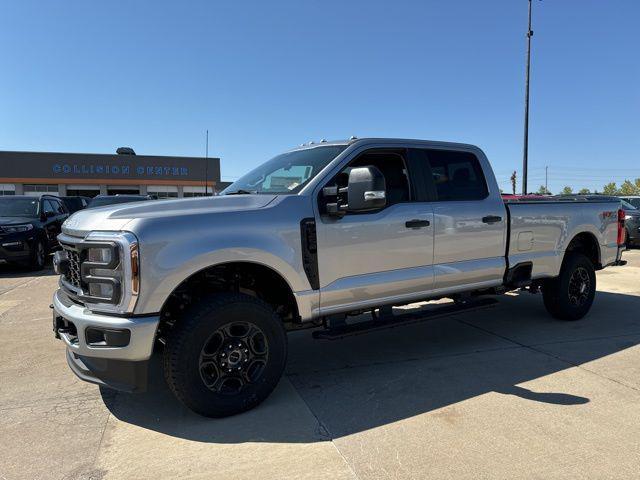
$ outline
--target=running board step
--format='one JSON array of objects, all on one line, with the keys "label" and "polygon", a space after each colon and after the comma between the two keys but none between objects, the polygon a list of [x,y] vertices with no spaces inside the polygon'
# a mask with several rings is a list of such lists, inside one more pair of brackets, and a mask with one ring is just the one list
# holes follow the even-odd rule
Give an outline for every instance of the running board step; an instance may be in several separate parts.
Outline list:
[{"label": "running board step", "polygon": [[358,335],[381,330],[419,323],[426,321],[458,313],[482,309],[491,307],[499,302],[494,298],[483,298],[434,308],[433,310],[416,313],[411,313],[396,315],[391,318],[386,318],[378,320],[370,320],[352,324],[342,324],[333,328],[314,331],[312,335],[314,339],[331,340],[335,340],[350,336]]}]

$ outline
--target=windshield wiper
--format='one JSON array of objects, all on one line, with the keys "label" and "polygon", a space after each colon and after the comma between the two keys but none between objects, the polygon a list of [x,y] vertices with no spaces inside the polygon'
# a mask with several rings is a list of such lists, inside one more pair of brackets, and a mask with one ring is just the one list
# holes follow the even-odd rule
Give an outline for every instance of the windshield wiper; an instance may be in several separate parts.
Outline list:
[{"label": "windshield wiper", "polygon": [[256,194],[259,192],[256,190],[252,191],[241,189],[239,189],[233,192],[225,193],[225,195],[237,195],[252,194]]}]

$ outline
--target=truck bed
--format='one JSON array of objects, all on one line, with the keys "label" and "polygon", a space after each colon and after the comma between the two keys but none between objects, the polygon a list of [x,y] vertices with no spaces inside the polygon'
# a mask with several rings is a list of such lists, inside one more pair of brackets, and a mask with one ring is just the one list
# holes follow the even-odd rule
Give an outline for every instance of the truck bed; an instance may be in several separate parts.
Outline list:
[{"label": "truck bed", "polygon": [[620,204],[612,200],[573,202],[554,200],[510,200],[505,202],[509,220],[508,225],[506,254],[509,267],[532,261],[532,279],[558,276],[564,254],[571,241],[579,234],[592,236],[598,246],[599,264],[602,268],[616,261],[618,251],[617,238],[617,211]]}]

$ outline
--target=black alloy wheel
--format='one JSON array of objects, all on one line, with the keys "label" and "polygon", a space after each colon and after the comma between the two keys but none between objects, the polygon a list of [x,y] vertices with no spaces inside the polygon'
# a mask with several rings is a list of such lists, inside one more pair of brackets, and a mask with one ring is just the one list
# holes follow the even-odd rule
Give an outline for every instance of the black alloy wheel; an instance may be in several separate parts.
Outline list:
[{"label": "black alloy wheel", "polygon": [[268,361],[269,350],[267,341],[264,333],[258,326],[245,322],[232,322],[216,330],[205,343],[200,353],[199,369],[202,380],[211,391],[224,395],[233,395],[239,393],[246,385],[257,382],[263,372]]}]

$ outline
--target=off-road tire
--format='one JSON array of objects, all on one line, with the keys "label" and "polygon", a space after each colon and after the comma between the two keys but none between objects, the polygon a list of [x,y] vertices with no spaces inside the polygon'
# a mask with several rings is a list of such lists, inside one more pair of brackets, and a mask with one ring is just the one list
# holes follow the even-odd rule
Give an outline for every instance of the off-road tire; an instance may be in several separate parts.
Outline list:
[{"label": "off-road tire", "polygon": [[[569,252],[565,257],[558,277],[547,281],[543,286],[543,298],[546,309],[555,318],[569,321],[582,319],[589,311],[595,298],[596,284],[596,278],[594,265],[584,254]],[[576,290],[576,281],[579,286]]]},{"label": "off-road tire", "polygon": [[[163,369],[166,382],[176,397],[185,405],[198,414],[209,417],[224,417],[240,413],[255,407],[268,397],[276,386],[284,370],[287,353],[287,338],[282,320],[267,303],[250,295],[231,293],[219,293],[212,296],[192,306],[178,320],[168,335],[163,355]],[[236,394],[221,393],[213,390],[205,382],[202,356],[214,336],[224,329],[240,323],[247,323],[261,332],[267,348],[267,355],[259,377],[252,383],[247,382]],[[217,373],[220,369],[218,362],[214,368]],[[237,374],[244,379],[244,371]],[[217,363],[221,354],[215,354]]]}]

